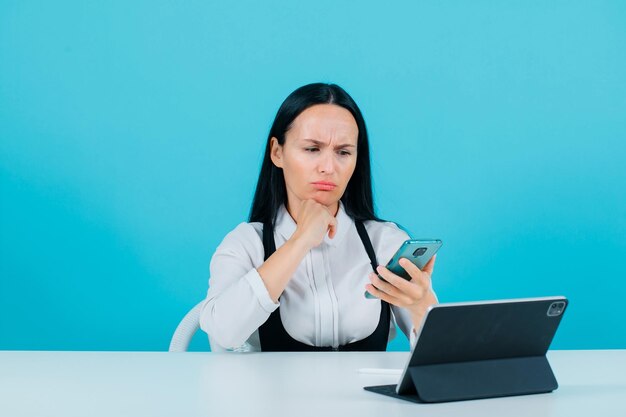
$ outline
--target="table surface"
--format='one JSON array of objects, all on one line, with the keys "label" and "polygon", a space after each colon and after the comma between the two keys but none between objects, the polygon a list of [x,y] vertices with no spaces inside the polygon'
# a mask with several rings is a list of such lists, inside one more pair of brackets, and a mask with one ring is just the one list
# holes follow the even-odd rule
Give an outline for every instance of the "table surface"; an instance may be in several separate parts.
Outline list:
[{"label": "table surface", "polygon": [[626,416],[626,350],[591,350],[587,351],[550,351],[548,357],[560,386],[555,392],[546,394],[435,404],[417,404],[365,391],[364,386],[397,383],[398,376],[359,373],[360,368],[403,368],[409,352],[242,353],[90,352],[0,351],[0,417],[34,416],[105,416],[109,417],[138,416],[332,416],[336,415],[373,416],[533,416],[597,416]]}]

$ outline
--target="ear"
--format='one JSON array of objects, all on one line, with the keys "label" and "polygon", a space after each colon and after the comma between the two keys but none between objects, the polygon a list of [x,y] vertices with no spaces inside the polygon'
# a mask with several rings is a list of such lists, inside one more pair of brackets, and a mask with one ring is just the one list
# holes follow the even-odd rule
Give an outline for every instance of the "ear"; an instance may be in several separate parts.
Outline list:
[{"label": "ear", "polygon": [[279,144],[277,138],[273,137],[272,136],[270,144],[270,156],[272,161],[275,166],[279,168],[283,168],[283,161],[282,156],[283,146]]}]

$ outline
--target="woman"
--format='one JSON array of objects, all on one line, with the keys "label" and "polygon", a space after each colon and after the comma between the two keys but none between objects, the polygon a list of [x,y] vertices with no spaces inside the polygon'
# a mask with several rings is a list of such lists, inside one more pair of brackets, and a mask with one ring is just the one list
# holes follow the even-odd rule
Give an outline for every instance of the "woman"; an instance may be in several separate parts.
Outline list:
[{"label": "woman", "polygon": [[[312,350],[385,350],[388,341],[395,336],[395,322],[413,342],[426,309],[437,300],[430,286],[435,257],[421,270],[405,259],[400,262],[412,278],[410,283],[378,264],[385,265],[408,235],[393,223],[381,221],[374,213],[371,180],[368,137],[363,117],[356,103],[341,87],[333,84],[316,83],[300,87],[288,96],[281,106],[271,128],[248,223],[241,223],[225,237],[211,260],[208,295],[200,319],[201,328],[208,333],[213,350],[301,351]],[[364,289],[378,298],[364,298]]]}]

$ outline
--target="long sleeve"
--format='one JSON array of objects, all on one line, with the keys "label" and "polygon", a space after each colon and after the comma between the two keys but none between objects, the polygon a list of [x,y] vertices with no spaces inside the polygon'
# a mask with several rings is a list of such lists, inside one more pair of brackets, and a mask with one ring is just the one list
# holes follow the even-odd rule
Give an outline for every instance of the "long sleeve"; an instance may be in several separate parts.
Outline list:
[{"label": "long sleeve", "polygon": [[242,345],[279,305],[273,302],[256,268],[264,262],[263,246],[256,230],[249,223],[242,223],[227,235],[217,249],[211,260],[209,286],[206,301],[200,317],[200,327],[209,334],[210,340],[224,348],[232,348]]},{"label": "long sleeve", "polygon": [[[369,258],[352,220],[341,205],[337,215],[337,232],[333,239],[325,237],[323,242],[309,251],[298,266],[280,297],[280,303],[273,302],[257,270],[265,262],[262,238],[262,224],[257,222],[240,224],[224,238],[211,259],[210,268],[209,288],[200,319],[200,326],[209,336],[212,350],[261,350],[258,329],[279,306],[282,324],[291,337],[300,342],[313,346],[341,346],[367,337],[376,329],[380,315],[380,303],[364,297],[364,290],[372,270]],[[395,224],[376,221],[365,221],[365,225],[379,264],[385,265],[408,235]],[[277,215],[274,237],[277,249],[286,243],[296,230],[297,226],[283,205]],[[389,341],[396,335],[396,324],[414,345],[416,337],[409,312],[404,308],[393,307]]]},{"label": "long sleeve", "polygon": [[407,337],[409,339],[410,347],[412,351],[417,341],[417,333],[412,321],[409,311],[407,309],[395,306],[391,306],[392,311],[394,319],[402,331]]}]

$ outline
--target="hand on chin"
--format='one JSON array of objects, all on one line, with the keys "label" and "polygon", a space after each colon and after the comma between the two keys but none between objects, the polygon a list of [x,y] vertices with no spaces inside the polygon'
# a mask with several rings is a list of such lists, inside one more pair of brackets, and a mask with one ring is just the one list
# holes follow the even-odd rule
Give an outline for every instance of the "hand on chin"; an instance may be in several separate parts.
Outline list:
[{"label": "hand on chin", "polygon": [[316,195],[311,197],[311,201],[312,200],[326,207],[333,213],[330,213],[334,215],[336,214],[333,210],[337,208],[338,208],[338,202],[339,200],[328,195]]}]

